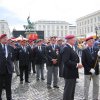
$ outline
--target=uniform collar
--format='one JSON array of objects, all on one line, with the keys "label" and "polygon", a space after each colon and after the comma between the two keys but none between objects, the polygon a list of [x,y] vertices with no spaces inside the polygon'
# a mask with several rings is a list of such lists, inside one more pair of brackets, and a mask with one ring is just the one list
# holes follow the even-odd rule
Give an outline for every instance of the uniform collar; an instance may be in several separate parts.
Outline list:
[{"label": "uniform collar", "polygon": [[67,45],[69,45],[72,49],[73,46],[71,44],[67,43]]}]

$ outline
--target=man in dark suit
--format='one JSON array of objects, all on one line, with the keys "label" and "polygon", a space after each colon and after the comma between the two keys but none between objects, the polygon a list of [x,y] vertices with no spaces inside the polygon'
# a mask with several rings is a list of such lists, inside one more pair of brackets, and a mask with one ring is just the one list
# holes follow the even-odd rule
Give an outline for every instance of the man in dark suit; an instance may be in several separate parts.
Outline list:
[{"label": "man in dark suit", "polygon": [[7,44],[7,36],[8,35],[4,34],[0,36],[0,100],[2,100],[1,96],[3,87],[4,84],[6,91],[6,96],[7,100],[12,100],[11,88],[12,74],[13,70],[12,57],[13,56],[11,47],[8,45]]},{"label": "man in dark suit", "polygon": [[63,68],[62,55],[62,51],[64,47],[63,41],[60,37],[58,40],[57,38],[57,45],[58,45],[60,49],[60,53],[59,66],[59,77],[62,77],[63,73]]},{"label": "man in dark suit", "polygon": [[44,80],[44,64],[46,61],[46,51],[44,46],[42,46],[42,41],[43,40],[39,39],[37,41],[37,46],[35,47],[33,53],[34,51],[35,57],[36,71],[36,80],[38,81],[40,78],[40,73],[41,75],[41,80]]},{"label": "man in dark suit", "polygon": [[17,53],[18,51],[17,50],[20,46],[18,42],[19,41],[14,41],[14,45],[16,46],[15,55],[16,55],[13,63],[14,65],[15,71],[17,76],[20,76],[19,67],[19,63]]},{"label": "man in dark suit", "polygon": [[29,74],[31,71],[31,69],[32,67],[33,73],[36,73],[35,64],[35,58],[34,47],[35,49],[34,41],[33,40],[29,40],[29,42],[28,49],[30,53],[29,57],[30,61],[29,62]]},{"label": "man in dark suit", "polygon": [[98,58],[98,54],[97,56],[98,52],[98,48],[94,47],[93,48],[94,40],[92,36],[91,36],[87,38],[86,37],[87,48],[82,51],[82,63],[84,67],[84,100],[88,100],[88,96],[89,88],[91,80],[92,78],[93,82],[93,100],[98,100],[99,90],[99,69]]},{"label": "man in dark suit", "polygon": [[60,50],[60,49],[56,43],[56,38],[55,37],[51,37],[51,45],[47,46],[46,50],[47,58],[47,88],[50,89],[51,89],[52,77],[53,75],[53,87],[55,88],[59,88],[58,83],[58,70],[59,62],[59,58],[60,54],[59,56]]},{"label": "man in dark suit", "polygon": [[20,83],[23,84],[23,75],[25,72],[25,81],[26,83],[30,83],[29,80],[29,76],[28,78],[29,74],[28,72],[29,62],[29,53],[30,53],[26,45],[27,40],[26,42],[26,40],[21,40],[20,43],[21,46],[22,47],[18,48],[18,55],[19,63],[20,77]]},{"label": "man in dark suit", "polygon": [[64,89],[63,100],[74,100],[74,96],[76,81],[76,79],[79,78],[78,68],[81,68],[82,66],[83,65],[79,63],[79,58],[77,54],[74,50],[73,48],[75,41],[75,36],[73,35],[68,35],[66,36],[67,42],[68,43],[64,46],[63,51],[62,58],[64,66],[63,72],[63,76],[65,80],[65,85]]}]

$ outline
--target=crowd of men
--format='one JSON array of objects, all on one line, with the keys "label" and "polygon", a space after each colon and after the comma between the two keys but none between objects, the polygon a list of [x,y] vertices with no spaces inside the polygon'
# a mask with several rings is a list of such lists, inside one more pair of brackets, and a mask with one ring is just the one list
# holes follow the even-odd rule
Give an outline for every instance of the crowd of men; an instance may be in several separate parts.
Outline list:
[{"label": "crowd of men", "polygon": [[[63,100],[74,100],[74,96],[76,81],[77,78],[79,78],[78,68],[80,68],[84,67],[84,73],[85,79],[84,84],[85,82],[84,89],[84,100],[88,100],[88,96],[89,86],[91,79],[93,79],[93,100],[98,100],[99,86],[99,72],[98,57],[98,53],[99,49],[93,46],[94,42],[93,36],[86,39],[86,42],[88,46],[82,51],[82,62],[80,62],[78,54],[76,53],[75,46],[75,41],[76,43],[75,36],[73,35],[68,35],[65,37],[66,41],[63,45],[63,39],[56,39],[58,38],[54,36],[49,38],[51,39],[45,43],[44,40],[40,39],[33,41],[35,40],[28,40],[22,39],[18,41],[13,41],[12,39],[8,39],[6,34],[2,34],[0,37],[0,100],[2,100],[2,89],[5,88],[6,92],[6,96],[7,100],[12,100],[11,87],[12,75],[15,70],[16,74],[16,75],[20,77],[20,84],[24,84],[22,83],[24,82],[28,84],[30,83],[29,79],[29,75],[32,71],[34,75],[35,73],[36,75],[36,81],[43,80],[45,80],[44,73],[44,64],[46,64],[47,72],[47,89],[52,89],[52,84],[54,88],[59,88],[58,83],[58,76],[61,77],[63,77],[65,80],[65,84],[63,96]],[[93,49],[90,51],[91,47]]]}]

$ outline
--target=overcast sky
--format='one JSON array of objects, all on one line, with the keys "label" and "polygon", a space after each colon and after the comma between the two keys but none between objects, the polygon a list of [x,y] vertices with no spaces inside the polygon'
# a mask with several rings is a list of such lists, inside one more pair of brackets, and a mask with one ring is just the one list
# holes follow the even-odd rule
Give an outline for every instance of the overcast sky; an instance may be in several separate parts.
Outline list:
[{"label": "overcast sky", "polygon": [[27,24],[27,18],[30,14],[30,20],[33,22],[39,20],[60,20],[68,22],[72,24],[75,24],[76,19],[80,17],[84,16],[90,13],[100,10],[100,0],[0,0],[0,20],[5,19],[3,20],[7,20],[11,30],[12,29],[14,28],[17,29],[23,29],[23,25],[26,24]]}]

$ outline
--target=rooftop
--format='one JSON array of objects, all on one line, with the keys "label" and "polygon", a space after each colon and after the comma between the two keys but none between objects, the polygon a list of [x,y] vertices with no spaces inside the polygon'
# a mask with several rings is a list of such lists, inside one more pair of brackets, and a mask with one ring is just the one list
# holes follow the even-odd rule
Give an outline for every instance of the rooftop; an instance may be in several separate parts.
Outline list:
[{"label": "rooftop", "polygon": [[77,19],[77,21],[79,21],[86,18],[90,17],[97,14],[100,14],[100,10],[96,11],[87,15],[84,16]]},{"label": "rooftop", "polygon": [[48,21],[44,20],[40,20],[35,22],[37,25],[38,23],[41,24],[39,23],[44,24],[70,24],[68,22],[64,21]]}]

